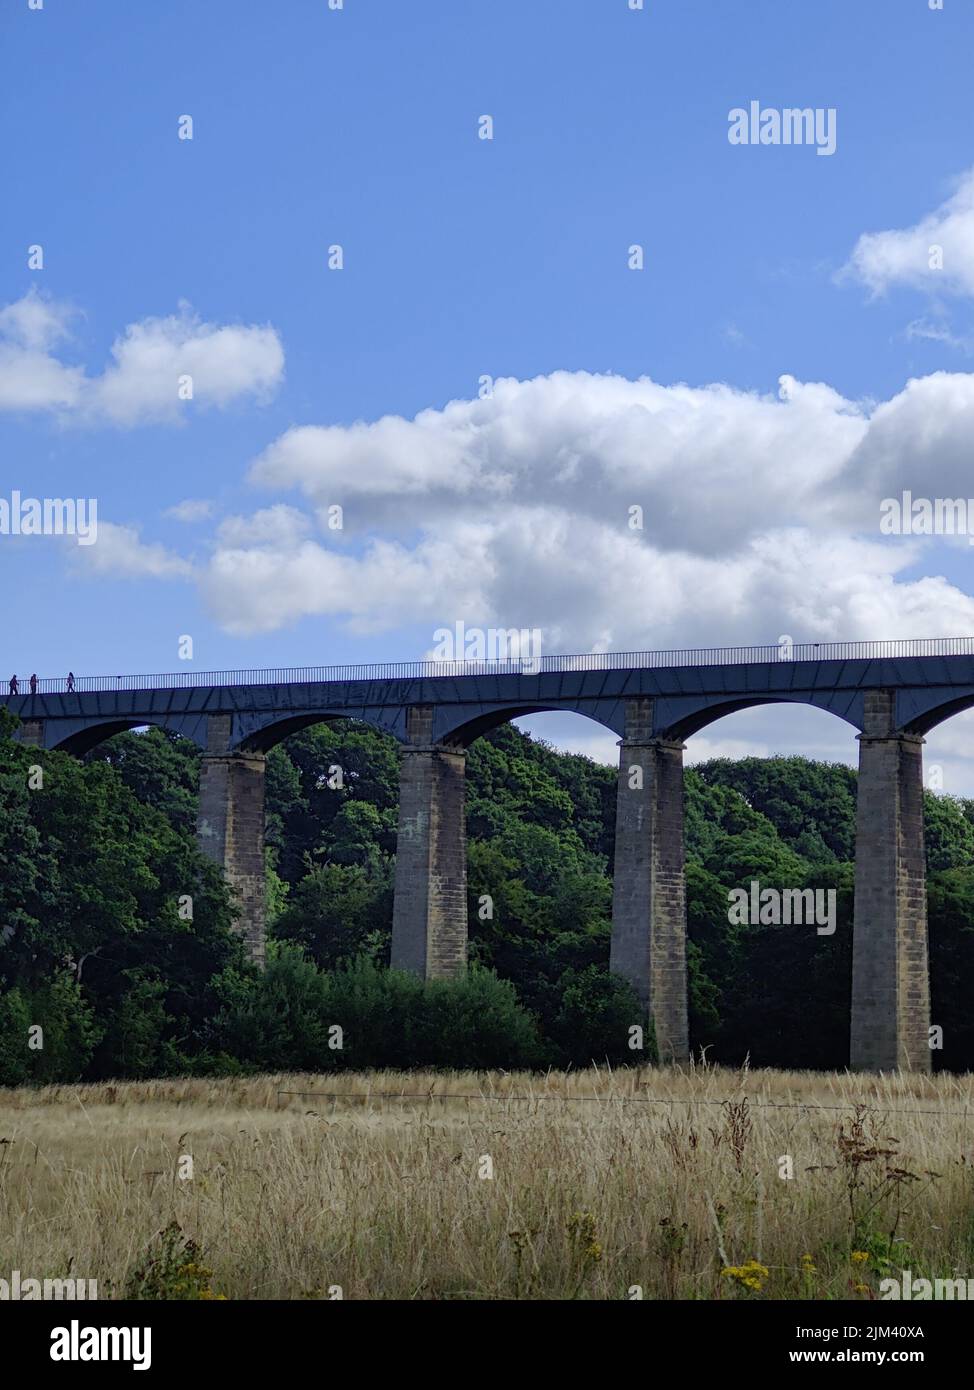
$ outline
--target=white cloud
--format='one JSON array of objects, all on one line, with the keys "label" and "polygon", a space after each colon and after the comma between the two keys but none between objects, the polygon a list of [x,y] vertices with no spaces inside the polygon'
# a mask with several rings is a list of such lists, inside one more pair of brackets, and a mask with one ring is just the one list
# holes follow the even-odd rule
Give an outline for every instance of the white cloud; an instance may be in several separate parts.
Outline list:
[{"label": "white cloud", "polygon": [[284,353],[276,331],[271,327],[207,324],[182,304],[177,314],[130,324],[111,346],[111,360],[101,375],[89,377],[82,367],[66,365],[52,352],[69,334],[71,311],[32,290],[20,300],[0,310],[0,410],[54,411],[64,418],[126,426],[154,422],[177,422],[188,411],[189,379],[195,407],[223,407],[246,396],[265,401],[283,378]]},{"label": "white cloud", "polygon": [[43,298],[33,286],[21,299],[0,309],[0,337],[31,351],[46,352],[56,343],[69,336],[69,323],[74,314],[68,305]]},{"label": "white cloud", "polygon": [[920,318],[910,322],[904,332],[904,336],[907,341],[929,341],[943,344],[969,354],[971,350],[971,340],[956,336],[945,323],[932,322],[927,318]]},{"label": "white cloud", "polygon": [[863,524],[874,515],[878,499],[897,495],[907,488],[923,498],[972,496],[971,441],[974,430],[974,374],[940,371],[909,381],[900,393],[873,408],[867,433],[849,455],[835,481],[835,494],[842,499],[842,511],[836,514],[839,521],[854,513]]},{"label": "white cloud", "polygon": [[83,368],[66,366],[51,355],[50,349],[68,335],[72,312],[68,306],[44,299],[33,289],[21,299],[0,309],[0,410],[71,410],[80,404],[84,385]]},{"label": "white cloud", "polygon": [[232,549],[248,545],[276,546],[286,550],[302,541],[311,528],[311,523],[307,516],[294,508],[283,504],[278,504],[269,508],[258,511],[249,517],[233,516],[226,518],[219,526],[217,534],[220,544]]},{"label": "white cloud", "polygon": [[193,566],[188,560],[173,553],[160,544],[141,542],[138,528],[99,521],[97,527],[97,538],[95,543],[76,549],[74,564],[88,572],[114,578],[139,578],[146,577],[159,579],[188,578],[193,575]]},{"label": "white cloud", "polygon": [[283,375],[284,353],[275,330],[269,327],[218,326],[202,322],[184,305],[178,315],[149,319],[128,326],[111,348],[113,363],[91,384],[89,409],[94,416],[128,426],[146,420],[170,420],[178,418],[184,406],[179,397],[180,378],[192,378],[193,401],[205,405],[225,406],[244,395],[266,400]]},{"label": "white cloud", "polygon": [[823,488],[869,427],[865,412],[827,387],[782,377],[779,397],[755,395],[722,385],[664,387],[650,380],[560,371],[528,381],[500,379],[490,400],[453,401],[441,411],[424,410],[413,421],[387,416],[372,424],[291,429],[271,445],[252,467],[251,480],[269,489],[299,488],[317,508],[336,502],[345,505],[347,522],[354,524],[356,514],[369,527],[436,524],[437,517],[480,524],[538,508],[557,514],[578,511],[618,532],[626,530],[629,506],[642,505],[646,538],[665,549],[685,549],[706,554],[737,548],[740,533],[753,531],[755,496],[760,492],[759,514],[765,523],[821,511]]},{"label": "white cloud", "polygon": [[[899,284],[974,297],[974,169],[961,176],[954,194],[936,210],[910,228],[862,234],[843,273],[858,278],[877,294]],[[943,268],[931,268],[932,250],[935,246],[943,249]]]},{"label": "white cloud", "polygon": [[[390,631],[406,625],[466,625],[541,628],[546,652],[773,643],[784,632],[804,641],[961,633],[974,630],[974,599],[941,576],[905,580],[903,572],[925,554],[920,538],[887,540],[878,533],[880,501],[906,487],[925,495],[966,495],[974,420],[974,376],[942,373],[915,381],[881,405],[848,401],[828,386],[783,377],[777,396],[751,394],[722,385],[700,388],[561,371],[530,381],[500,380],[490,400],[458,401],[410,420],[394,417],[347,427],[306,427],[286,432],[254,463],[251,480],[272,490],[297,489],[315,513],[330,502],[344,505],[346,531],[340,540],[297,527],[288,507],[284,537],[274,534],[279,506],[223,529],[201,583],[217,620],[235,634],[268,632],[310,616],[337,618],[355,633]],[[644,530],[629,529],[630,507],[643,507]]]},{"label": "white cloud", "polygon": [[164,517],[187,523],[193,523],[205,520],[211,517],[213,510],[213,501],[202,499],[186,499],[163,511]]},{"label": "white cloud", "polygon": [[[777,395],[562,372],[528,381],[499,381],[491,400],[458,401],[415,418],[287,431],[255,462],[251,478],[267,488],[303,493],[303,509],[278,500],[248,516],[231,516],[217,526],[209,559],[198,566],[158,545],[143,544],[132,527],[104,527],[90,565],[103,573],[194,577],[223,630],[241,636],[273,632],[309,617],[335,620],[357,635],[420,629],[416,650],[391,655],[419,656],[443,625],[541,629],[544,653],[771,644],[786,632],[799,641],[951,635],[974,630],[974,597],[930,568],[931,546],[922,539],[879,536],[880,501],[908,488],[917,496],[966,496],[974,421],[974,375],[939,373],[910,382],[888,402],[851,402],[827,386],[783,377]],[[336,535],[320,524],[324,506],[338,502],[344,507],[345,531]],[[189,500],[172,510],[186,518],[201,505]],[[928,564],[925,578],[907,574],[921,559]],[[629,527],[636,507],[642,508],[643,530]]]},{"label": "white cloud", "polygon": [[218,547],[201,582],[211,606],[224,629],[239,636],[273,631],[306,616],[330,616],[345,620],[352,631],[362,634],[387,630],[395,625],[424,620],[433,623],[443,596],[443,578],[458,559],[453,549],[434,541],[410,551],[400,544],[378,541],[371,544],[362,558],[334,554],[312,540],[297,544]]},{"label": "white cloud", "polygon": [[[700,732],[693,736],[686,745],[686,755],[685,762],[689,766],[714,759],[727,758],[736,760],[751,756],[765,758],[771,756],[771,750],[765,739],[766,729],[762,728],[757,739],[727,737],[724,733],[726,720],[721,720],[720,725],[721,736],[715,736]],[[762,708],[762,714],[767,714],[766,709]]]}]

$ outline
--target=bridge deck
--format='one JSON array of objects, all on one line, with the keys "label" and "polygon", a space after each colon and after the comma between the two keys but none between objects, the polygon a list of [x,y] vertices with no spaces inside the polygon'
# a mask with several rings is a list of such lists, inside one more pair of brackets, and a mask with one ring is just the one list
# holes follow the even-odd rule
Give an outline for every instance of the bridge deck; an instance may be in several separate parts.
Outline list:
[{"label": "bridge deck", "polygon": [[407,708],[432,705],[434,740],[467,742],[507,719],[543,711],[575,711],[623,736],[626,702],[637,697],[654,698],[653,737],[684,738],[731,712],[764,703],[787,702],[814,705],[863,730],[865,690],[894,690],[897,728],[922,734],[948,716],[974,704],[974,638],[780,645],[634,653],[609,653],[477,661],[429,662],[104,677],[77,676],[69,692],[64,677],[39,680],[35,694],[22,682],[16,695],[0,689],[0,704],[35,728],[29,735],[44,746],[83,751],[124,728],[156,723],[209,747],[208,720],[216,714],[232,717],[228,748],[265,750],[290,732],[321,719],[342,716],[358,718],[405,742]]}]

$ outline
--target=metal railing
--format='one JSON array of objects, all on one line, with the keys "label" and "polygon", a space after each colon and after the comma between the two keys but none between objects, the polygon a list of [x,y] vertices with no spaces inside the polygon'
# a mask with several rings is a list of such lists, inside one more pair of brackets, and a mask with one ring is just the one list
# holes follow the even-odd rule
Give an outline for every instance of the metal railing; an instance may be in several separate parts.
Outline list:
[{"label": "metal railing", "polygon": [[[778,643],[754,646],[643,652],[614,652],[556,656],[516,657],[471,661],[420,661],[358,665],[104,676],[75,676],[74,692],[176,689],[190,687],[213,687],[416,679],[441,679],[475,675],[563,673],[609,670],[811,661],[839,661],[934,656],[974,656],[974,637],[830,643]],[[37,693],[65,693],[67,684],[65,677],[37,679]],[[31,694],[30,678],[18,677],[18,695]],[[12,695],[5,680],[0,687],[0,696]]]}]

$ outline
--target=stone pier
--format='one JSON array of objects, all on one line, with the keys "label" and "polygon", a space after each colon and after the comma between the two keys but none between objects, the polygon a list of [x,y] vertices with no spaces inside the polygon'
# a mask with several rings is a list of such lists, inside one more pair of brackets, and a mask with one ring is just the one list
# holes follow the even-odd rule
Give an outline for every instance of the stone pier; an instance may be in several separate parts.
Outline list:
[{"label": "stone pier", "polygon": [[234,927],[244,939],[249,957],[262,966],[265,958],[265,921],[266,917],[264,839],[265,756],[260,753],[228,752],[231,727],[231,715],[209,715],[206,750],[201,763],[197,839],[203,854],[221,866],[241,912]]},{"label": "stone pier", "polygon": [[928,1032],[930,1020],[923,810],[922,738],[895,731],[895,691],[877,690],[865,693],[864,731],[860,736],[856,845],[850,1067],[861,1071],[931,1071]]},{"label": "stone pier", "polygon": [[641,697],[626,701],[626,735],[620,746],[620,765],[618,782],[610,969],[630,981],[653,1020],[661,1062],[683,1062],[689,1058],[687,991],[682,742],[652,738],[653,699]]},{"label": "stone pier", "polygon": [[466,966],[467,928],[465,796],[465,750],[459,746],[433,744],[431,738],[433,707],[416,705],[407,711],[408,744],[401,748],[399,817],[395,877],[391,967],[411,971],[425,978],[450,978],[461,974]]}]

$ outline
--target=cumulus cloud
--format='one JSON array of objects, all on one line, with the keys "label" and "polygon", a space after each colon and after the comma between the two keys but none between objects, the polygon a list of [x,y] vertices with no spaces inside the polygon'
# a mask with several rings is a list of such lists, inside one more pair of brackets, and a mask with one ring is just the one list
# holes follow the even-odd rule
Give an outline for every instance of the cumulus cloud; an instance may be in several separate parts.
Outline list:
[{"label": "cumulus cloud", "polygon": [[0,338],[31,351],[46,352],[55,344],[69,335],[69,325],[74,312],[65,304],[46,300],[33,287],[23,298],[0,309]]},{"label": "cumulus cloud", "polygon": [[73,312],[68,306],[43,299],[36,291],[32,290],[21,299],[0,309],[0,410],[69,410],[78,408],[84,387],[84,369],[64,365],[51,354],[51,348],[68,336]]},{"label": "cumulus cloud", "polygon": [[282,503],[256,512],[249,517],[233,516],[225,519],[218,528],[217,535],[221,544],[229,548],[237,548],[248,545],[275,546],[287,549],[301,541],[311,529],[311,522],[305,514],[294,508]]},{"label": "cumulus cloud", "polygon": [[678,548],[706,553],[737,548],[741,531],[753,530],[755,495],[761,492],[760,514],[765,521],[821,510],[820,492],[869,426],[864,412],[828,387],[782,377],[778,396],[762,396],[723,386],[662,386],[650,380],[560,371],[528,381],[499,379],[489,400],[453,401],[442,410],[423,411],[412,420],[387,416],[372,424],[290,429],[255,462],[250,479],[268,489],[298,488],[318,509],[336,501],[371,528],[401,524],[407,516],[419,525],[521,515],[532,507],[563,515],[578,510],[616,530],[630,506],[642,506],[645,537],[665,549]]},{"label": "cumulus cloud", "polygon": [[836,495],[842,497],[847,517],[853,513],[861,525],[879,498],[900,495],[905,488],[924,498],[973,496],[971,467],[971,441],[974,428],[974,374],[939,371],[921,378],[913,378],[891,400],[874,405],[867,431],[845,461],[835,480]]},{"label": "cumulus cloud", "polygon": [[214,614],[227,630],[241,635],[271,631],[309,616],[333,617],[357,633],[389,631],[407,625],[466,625],[540,628],[547,652],[772,643],[783,633],[817,641],[974,631],[974,599],[942,577],[906,578],[903,573],[924,554],[921,538],[883,539],[878,532],[880,501],[906,487],[918,495],[966,495],[974,411],[974,375],[940,373],[912,382],[892,399],[878,404],[848,401],[829,386],[783,377],[776,395],[558,371],[529,381],[499,380],[490,399],[452,402],[441,410],[341,427],[307,426],[284,433],[254,462],[251,481],[275,492],[297,491],[313,516],[336,502],[345,509],[342,539],[296,521],[296,509],[276,506],[224,526],[200,581]]},{"label": "cumulus cloud", "polygon": [[[938,208],[911,227],[862,234],[843,273],[861,280],[875,293],[881,293],[896,284],[947,292],[968,297],[974,296],[974,172],[974,168],[961,177],[954,193]],[[938,265],[938,257],[934,248],[942,249],[942,264]]]},{"label": "cumulus cloud", "polygon": [[202,322],[184,305],[178,314],[164,318],[151,318],[129,326],[111,347],[112,362],[100,377],[90,382],[90,411],[95,415],[125,426],[145,420],[170,420],[178,418],[183,405],[179,394],[180,382],[191,378],[192,399],[204,405],[225,406],[246,395],[266,400],[283,375],[284,353],[275,330],[269,327],[219,326]]},{"label": "cumulus cloud", "polygon": [[0,311],[0,410],[52,411],[67,419],[126,426],[154,422],[178,422],[190,405],[224,407],[244,397],[267,400],[283,376],[284,353],[276,331],[268,326],[215,325],[204,322],[184,303],[173,316],[149,318],[127,326],[111,347],[111,360],[100,375],[88,376],[82,367],[64,364],[54,350],[70,336],[71,310],[32,291]]},{"label": "cumulus cloud", "polygon": [[463,589],[462,571],[448,576],[457,563],[457,551],[443,542],[431,541],[411,550],[402,544],[373,541],[361,557],[336,554],[311,539],[298,544],[219,546],[201,582],[210,604],[225,631],[239,636],[273,631],[306,616],[328,616],[344,620],[351,631],[361,634],[384,631],[408,622],[434,622],[444,603],[444,583],[463,604],[469,593]]},{"label": "cumulus cloud", "polygon": [[160,544],[143,542],[136,527],[98,521],[96,543],[78,549],[74,564],[89,573],[116,578],[129,578],[184,579],[193,576],[193,566],[188,560],[175,554]]}]

